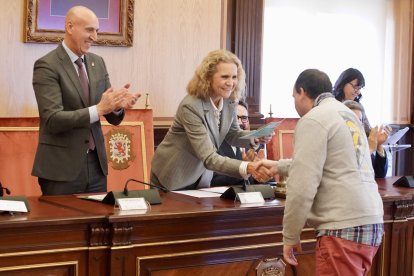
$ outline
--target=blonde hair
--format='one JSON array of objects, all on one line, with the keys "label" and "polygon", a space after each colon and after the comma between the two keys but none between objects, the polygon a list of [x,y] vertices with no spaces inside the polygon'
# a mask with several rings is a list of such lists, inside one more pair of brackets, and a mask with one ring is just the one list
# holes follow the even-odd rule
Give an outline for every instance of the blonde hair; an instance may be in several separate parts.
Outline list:
[{"label": "blonde hair", "polygon": [[192,95],[193,97],[206,99],[209,95],[210,83],[208,82],[213,76],[216,71],[217,65],[221,62],[232,63],[236,64],[237,68],[237,76],[238,82],[236,86],[232,92],[230,96],[230,100],[235,101],[240,99],[244,99],[245,95],[245,73],[242,67],[241,62],[237,56],[230,52],[225,50],[216,50],[209,53],[203,60],[200,66],[196,69],[195,74],[190,81],[186,89],[188,94]]}]

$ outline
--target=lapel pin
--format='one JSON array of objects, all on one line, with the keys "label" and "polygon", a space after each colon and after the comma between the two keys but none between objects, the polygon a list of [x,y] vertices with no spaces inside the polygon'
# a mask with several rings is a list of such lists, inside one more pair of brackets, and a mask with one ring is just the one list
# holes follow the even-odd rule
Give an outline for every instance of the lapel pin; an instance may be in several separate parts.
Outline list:
[{"label": "lapel pin", "polygon": [[94,67],[94,62],[91,63],[92,67]]}]

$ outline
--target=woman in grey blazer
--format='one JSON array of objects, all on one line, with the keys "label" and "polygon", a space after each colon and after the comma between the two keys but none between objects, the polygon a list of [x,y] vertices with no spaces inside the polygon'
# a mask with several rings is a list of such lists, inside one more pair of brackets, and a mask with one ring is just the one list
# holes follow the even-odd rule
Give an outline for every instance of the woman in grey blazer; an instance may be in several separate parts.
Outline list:
[{"label": "woman in grey blazer", "polygon": [[251,140],[238,138],[250,133],[239,128],[237,117],[237,111],[238,99],[244,98],[245,86],[245,74],[240,61],[233,53],[223,50],[216,50],[208,54],[204,59],[187,86],[188,95],[184,97],[179,106],[173,122],[166,136],[155,152],[151,165],[151,183],[172,190],[205,187],[209,185],[213,171],[235,177],[245,177],[249,174],[254,174],[255,178],[262,182],[272,178],[272,173],[266,169],[255,173],[256,162],[244,162],[219,155],[217,151],[224,139],[232,146],[247,148],[257,148],[259,143],[264,144],[269,142],[273,135],[264,138]]}]

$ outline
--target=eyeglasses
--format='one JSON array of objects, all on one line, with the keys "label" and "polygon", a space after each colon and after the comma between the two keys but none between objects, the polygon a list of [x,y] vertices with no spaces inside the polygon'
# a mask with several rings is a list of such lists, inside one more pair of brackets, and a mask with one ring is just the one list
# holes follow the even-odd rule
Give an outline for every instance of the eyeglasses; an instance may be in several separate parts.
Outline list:
[{"label": "eyeglasses", "polygon": [[242,123],[247,123],[249,120],[249,116],[238,116],[237,114],[237,118],[241,120]]},{"label": "eyeglasses", "polygon": [[354,91],[355,92],[365,87],[362,85],[355,85],[352,83],[348,83],[353,87]]}]

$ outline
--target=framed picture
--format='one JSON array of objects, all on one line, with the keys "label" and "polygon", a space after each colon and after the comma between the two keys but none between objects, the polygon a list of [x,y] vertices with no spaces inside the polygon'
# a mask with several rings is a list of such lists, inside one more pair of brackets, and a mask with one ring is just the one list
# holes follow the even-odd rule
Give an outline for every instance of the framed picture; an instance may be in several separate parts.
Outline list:
[{"label": "framed picture", "polygon": [[77,6],[85,6],[94,12],[97,16],[99,20],[99,25],[98,40],[92,45],[103,46],[125,46],[129,47],[133,46],[134,7],[134,0],[73,0],[69,1],[65,0],[25,0],[25,7],[24,42],[35,43],[59,43],[63,40],[65,31],[65,17],[70,8]]}]

